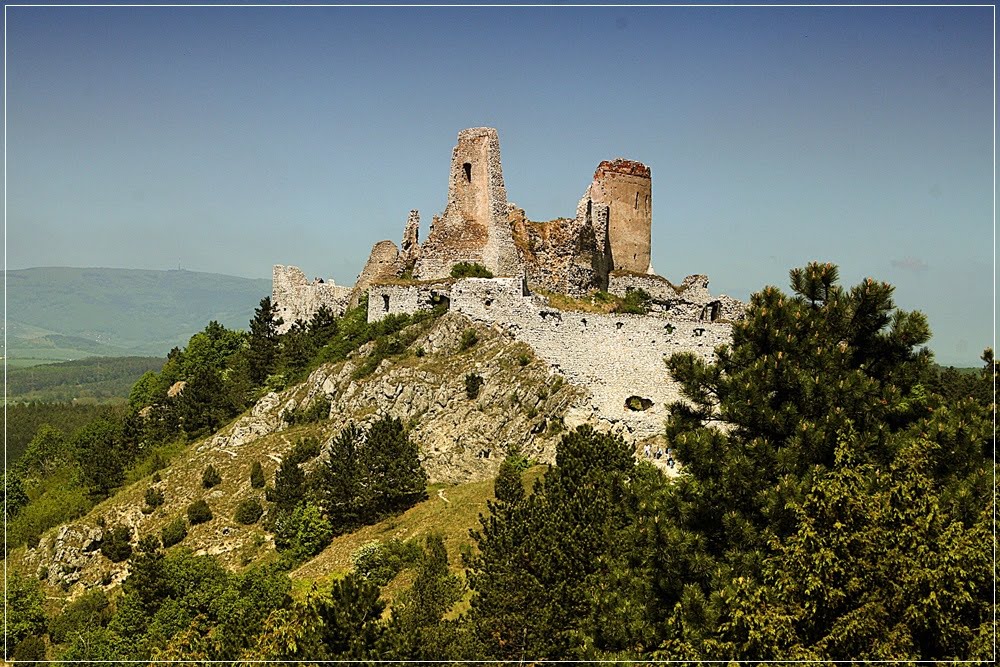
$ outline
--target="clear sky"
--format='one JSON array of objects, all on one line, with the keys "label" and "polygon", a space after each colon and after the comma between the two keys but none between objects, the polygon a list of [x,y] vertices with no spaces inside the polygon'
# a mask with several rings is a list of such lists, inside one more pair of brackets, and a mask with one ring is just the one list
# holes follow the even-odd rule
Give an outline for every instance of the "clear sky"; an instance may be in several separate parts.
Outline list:
[{"label": "clear sky", "polygon": [[939,363],[973,366],[994,335],[994,88],[993,7],[412,8],[266,7],[6,7],[7,253],[9,269],[56,265],[198,270],[268,278],[272,263],[299,265],[307,274],[352,284],[375,240],[400,238],[409,209],[420,209],[424,238],[432,216],[444,209],[451,149],[462,128],[486,125],[499,129],[507,196],[536,221],[572,215],[600,160],[622,156],[649,164],[653,177],[653,265],[661,275],[678,282],[691,273],[708,273],[712,291],[743,299],[767,283],[787,288],[787,271],[814,259],[838,263],[845,285],[869,276],[895,284],[897,305],[927,313]]}]

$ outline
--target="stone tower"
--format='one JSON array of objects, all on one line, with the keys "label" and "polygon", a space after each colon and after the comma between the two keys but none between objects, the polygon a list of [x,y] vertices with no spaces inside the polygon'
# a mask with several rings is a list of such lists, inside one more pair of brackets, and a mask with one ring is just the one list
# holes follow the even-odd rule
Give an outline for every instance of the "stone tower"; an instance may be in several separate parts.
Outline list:
[{"label": "stone tower", "polygon": [[483,264],[496,276],[519,276],[523,269],[522,262],[513,241],[508,215],[508,206],[502,172],[498,134],[494,128],[471,128],[460,132],[452,156],[447,205],[442,215],[434,218],[427,240],[422,245],[413,276],[424,280],[447,277],[453,265],[463,261]]},{"label": "stone tower", "polygon": [[650,270],[651,228],[651,170],[642,163],[621,158],[601,162],[596,171],[587,196],[595,204],[608,206],[608,239],[610,247],[611,265],[614,270],[622,270],[647,274]]}]

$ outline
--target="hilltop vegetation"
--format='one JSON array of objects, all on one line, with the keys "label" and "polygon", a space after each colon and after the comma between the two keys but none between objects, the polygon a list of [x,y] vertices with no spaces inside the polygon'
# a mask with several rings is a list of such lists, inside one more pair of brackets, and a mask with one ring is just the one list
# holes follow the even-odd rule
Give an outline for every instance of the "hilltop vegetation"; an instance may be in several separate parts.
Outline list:
[{"label": "hilltop vegetation", "polygon": [[[46,610],[39,579],[53,579],[28,567],[44,555],[21,547],[7,559],[21,572],[8,583],[17,656],[87,660],[421,660],[700,660],[989,659],[994,639],[992,586],[994,438],[991,401],[998,365],[987,350],[982,370],[970,377],[937,369],[923,345],[931,335],[921,313],[896,310],[890,285],[869,280],[847,290],[838,286],[836,266],[815,264],[791,272],[791,295],[771,286],[753,295],[746,319],[733,325],[733,344],[717,348],[711,365],[688,353],[667,360],[687,399],[674,405],[665,435],[685,470],[676,480],[641,462],[621,439],[583,427],[561,435],[554,466],[541,471],[514,448],[506,448],[492,492],[474,485],[428,497],[413,438],[421,423],[374,414],[335,422],[317,386],[374,387],[377,396],[401,395],[389,368],[412,368],[414,379],[441,367],[453,376],[446,410],[496,397],[494,375],[472,397],[466,378],[508,368],[531,383],[535,366],[515,348],[431,315],[367,325],[360,310],[335,319],[326,313],[277,337],[268,300],[262,301],[247,334],[212,323],[133,389],[127,414],[91,422],[69,438],[50,432],[32,442],[16,477],[27,493],[12,528],[49,506],[74,507],[108,497],[94,512],[107,519],[104,534],[80,550],[100,548],[108,581],[59,609]],[[465,541],[456,526],[467,521],[485,500],[485,511]],[[136,506],[147,516],[134,532],[123,519]],[[47,504],[40,499],[77,488],[87,493]],[[109,474],[86,462],[99,445]],[[115,559],[131,566],[122,586],[116,584]],[[218,427],[254,402],[257,407],[221,432]],[[513,399],[501,414],[516,422],[521,407]],[[434,533],[435,508],[440,508],[445,534]],[[261,451],[281,452],[280,463],[258,458]],[[213,440],[185,441],[217,431]]]}]

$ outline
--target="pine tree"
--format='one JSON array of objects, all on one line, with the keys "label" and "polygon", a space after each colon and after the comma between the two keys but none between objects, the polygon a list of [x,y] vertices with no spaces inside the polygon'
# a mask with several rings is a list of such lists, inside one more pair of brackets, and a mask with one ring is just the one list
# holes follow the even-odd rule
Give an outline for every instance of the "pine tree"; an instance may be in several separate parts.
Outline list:
[{"label": "pine tree", "polygon": [[276,366],[278,355],[278,327],[284,322],[276,313],[269,297],[265,297],[261,301],[249,326],[250,330],[249,346],[247,354],[250,376],[255,385],[263,385]]},{"label": "pine tree", "polygon": [[420,463],[418,447],[409,438],[400,420],[386,416],[371,424],[368,430],[363,450],[364,470],[367,478],[368,496],[371,507],[369,520],[376,520],[381,517],[405,510],[426,497],[427,476]]}]

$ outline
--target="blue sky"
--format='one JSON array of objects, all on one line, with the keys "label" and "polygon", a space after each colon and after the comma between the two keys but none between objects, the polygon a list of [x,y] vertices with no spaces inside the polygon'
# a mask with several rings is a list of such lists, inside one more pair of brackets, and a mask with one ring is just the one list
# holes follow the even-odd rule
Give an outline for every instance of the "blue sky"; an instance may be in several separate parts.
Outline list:
[{"label": "blue sky", "polygon": [[713,292],[744,298],[767,283],[787,287],[787,270],[815,259],[838,263],[846,285],[870,276],[895,284],[898,306],[926,312],[935,335],[930,344],[940,363],[972,366],[993,338],[993,7],[904,7],[362,8],[278,7],[7,8],[7,248],[9,268],[58,265],[198,270],[268,278],[272,263],[297,264],[307,273],[351,285],[377,239],[399,240],[409,209],[420,209],[423,233],[445,204],[450,153],[460,129],[483,125],[499,128],[507,195],[537,221],[571,215],[600,160],[622,156],[648,163],[653,173],[653,264],[659,273],[677,282],[692,273],[707,273]]}]

